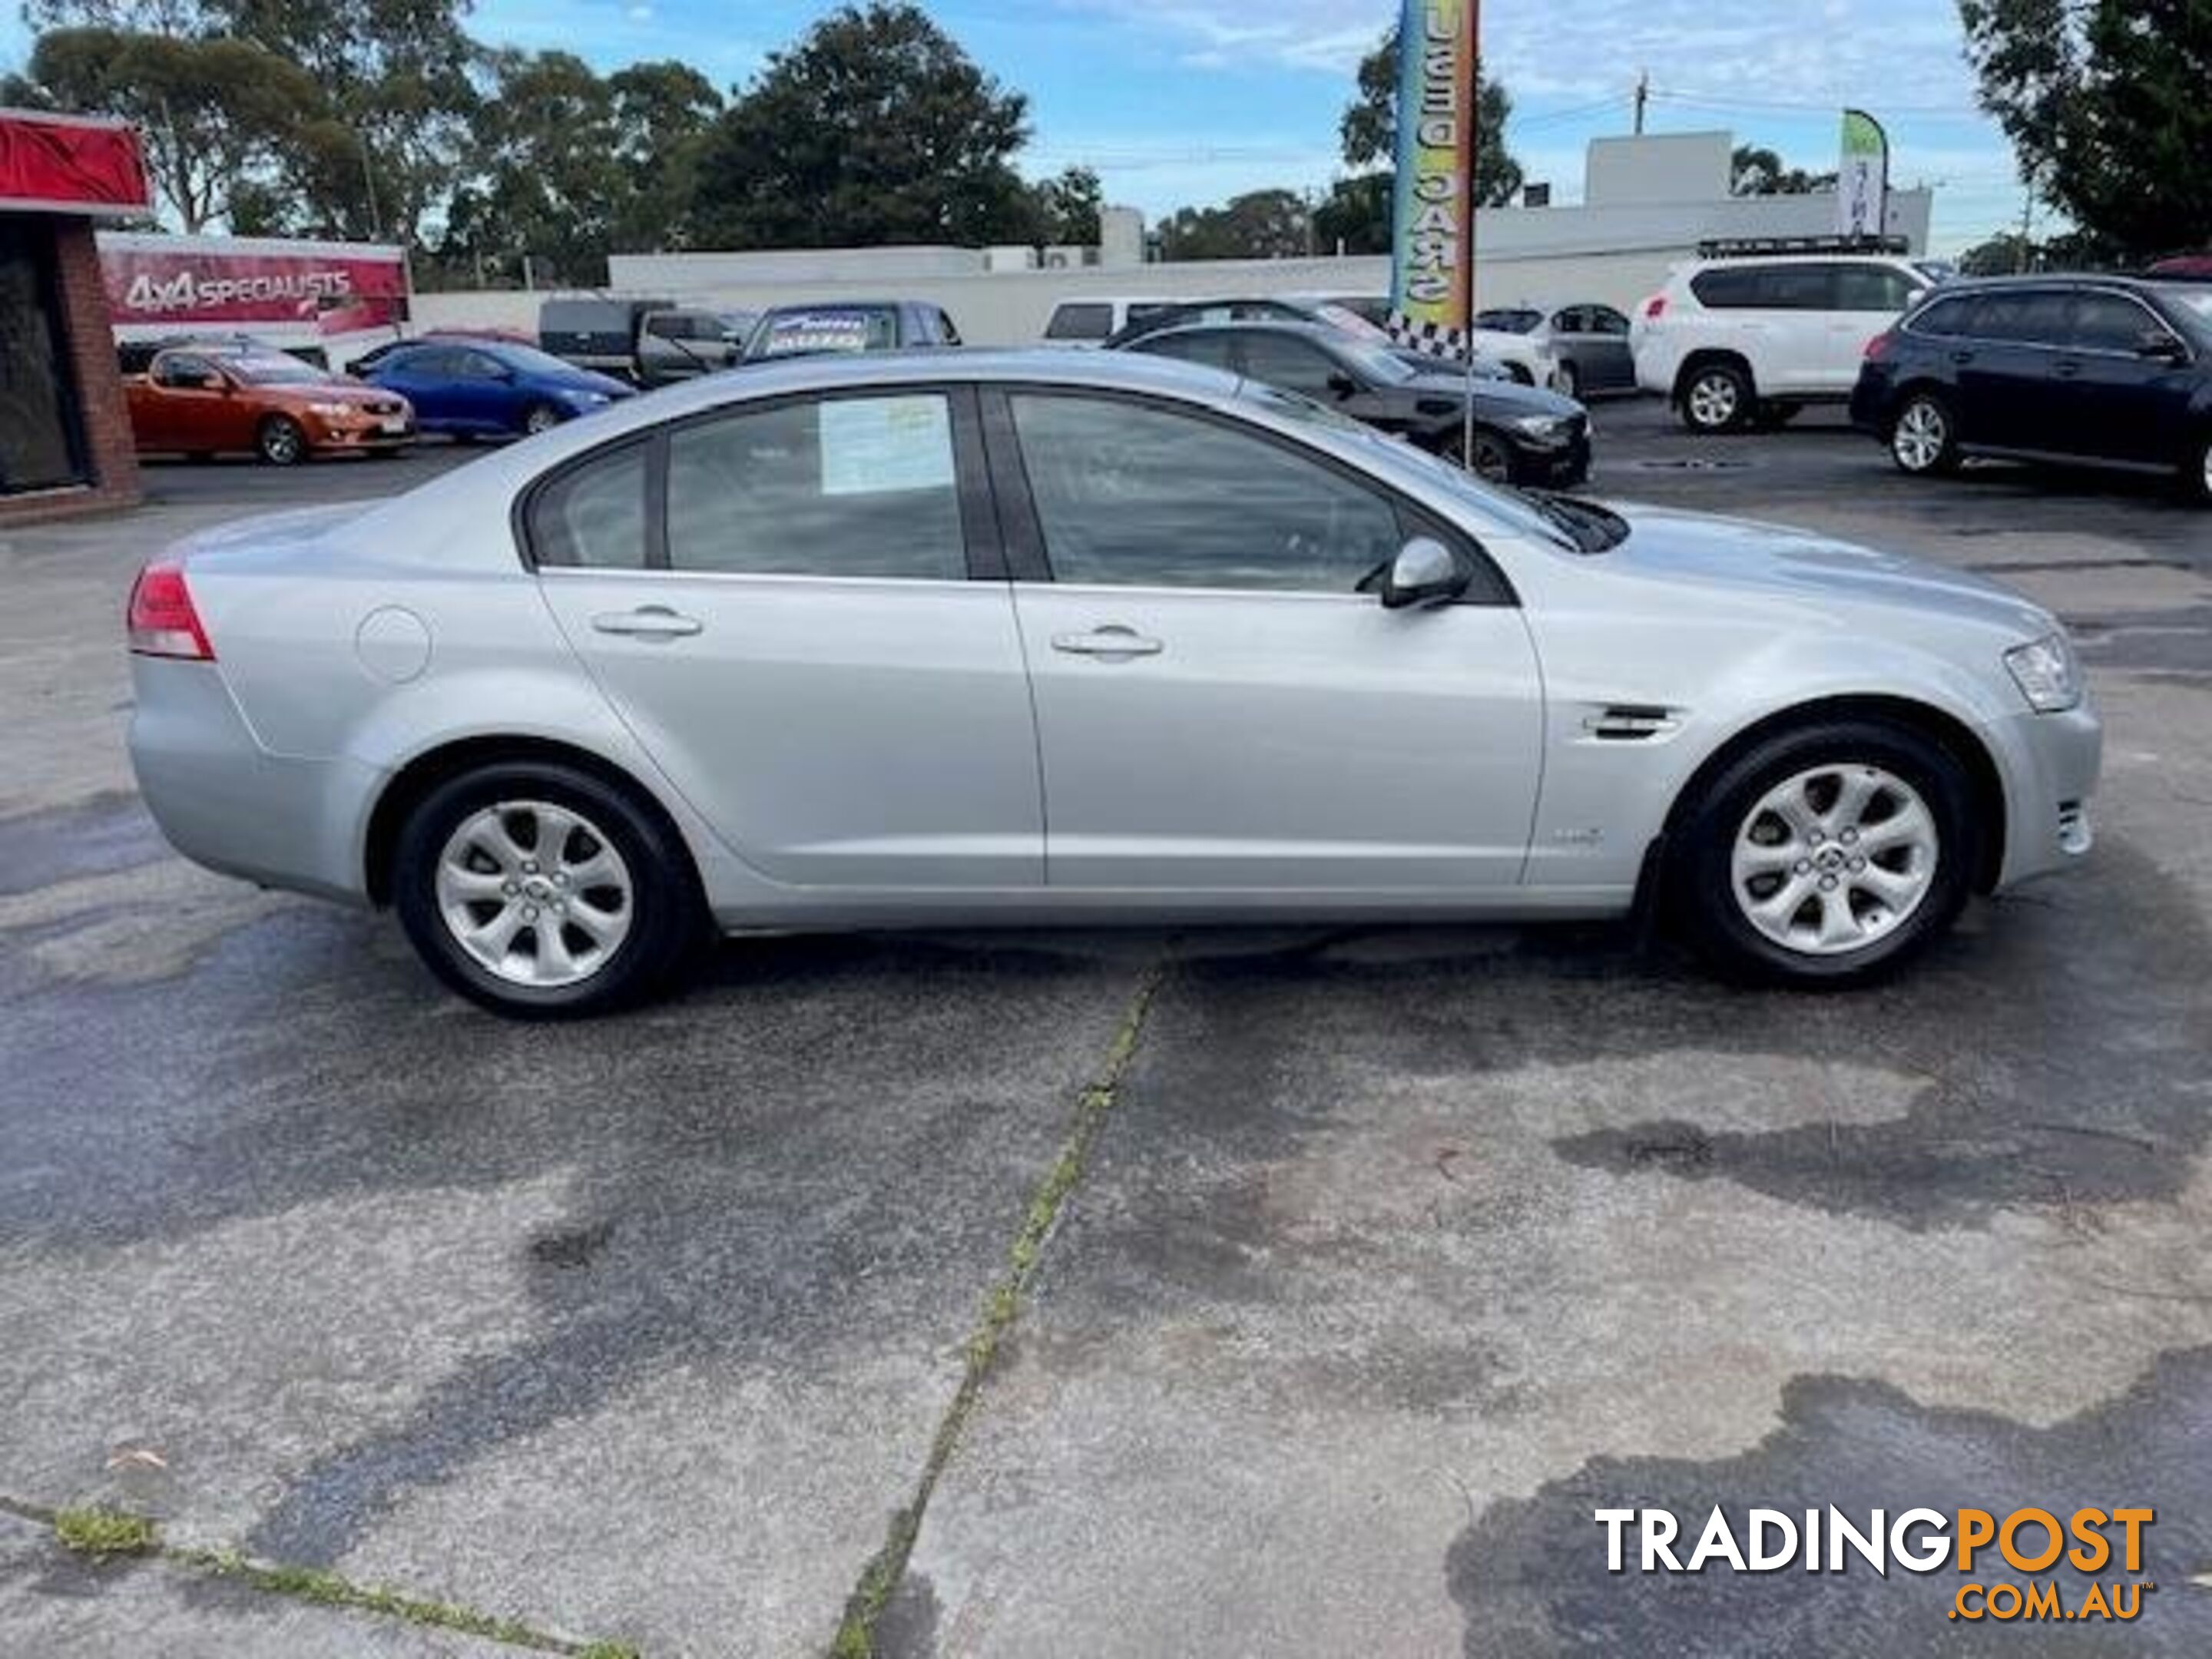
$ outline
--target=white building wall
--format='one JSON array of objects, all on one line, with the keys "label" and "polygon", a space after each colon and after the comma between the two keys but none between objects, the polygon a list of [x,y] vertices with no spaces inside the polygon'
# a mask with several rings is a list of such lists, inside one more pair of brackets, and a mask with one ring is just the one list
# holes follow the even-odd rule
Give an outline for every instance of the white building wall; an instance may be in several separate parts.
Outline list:
[{"label": "white building wall", "polygon": [[[1060,300],[1089,296],[1183,298],[1277,294],[1384,294],[1391,278],[1388,258],[1197,262],[1137,266],[989,272],[982,252],[957,248],[617,256],[611,263],[612,291],[724,309],[845,299],[910,299],[941,304],[972,344],[1011,345],[1036,342]],[[1692,258],[1704,239],[1826,235],[1833,232],[1834,198],[1819,195],[1485,210],[1477,216],[1477,305],[1598,301],[1629,310],[1661,286],[1672,265]],[[415,307],[418,327],[501,327],[534,330],[544,292],[418,295]],[[1892,193],[1889,228],[1917,251],[1926,248],[1933,198],[1922,191]]]}]

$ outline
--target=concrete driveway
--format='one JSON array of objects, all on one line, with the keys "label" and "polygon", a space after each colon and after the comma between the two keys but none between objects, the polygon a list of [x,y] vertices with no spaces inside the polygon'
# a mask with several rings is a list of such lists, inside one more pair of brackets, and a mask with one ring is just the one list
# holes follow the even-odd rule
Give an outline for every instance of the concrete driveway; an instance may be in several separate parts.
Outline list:
[{"label": "concrete driveway", "polygon": [[[252,892],[169,856],[129,787],[119,609],[136,563],[168,535],[263,505],[397,487],[453,455],[273,474],[247,466],[155,470],[153,507],[127,520],[0,535],[0,1652],[50,1655],[809,1655],[833,1645],[901,1655],[2175,1654],[2212,1652],[2212,521],[2144,487],[1991,471],[1917,486],[1831,422],[1742,441],[1692,441],[1638,404],[1599,406],[1600,490],[1828,528],[2007,576],[2076,627],[2110,729],[2100,855],[2082,876],[1981,908],[1924,969],[1889,988],[1829,1000],[1733,992],[1613,930],[1390,930],[805,938],[732,945],[690,997],[616,1023],[538,1030],[504,1025],[435,992],[389,922]],[[1957,1574],[1609,1574],[1597,1509],[1827,1506],[2154,1507],[2138,1620],[2014,1627],[1948,1620]],[[100,1504],[156,1520],[161,1553],[95,1563],[60,1546],[52,1523]]]}]

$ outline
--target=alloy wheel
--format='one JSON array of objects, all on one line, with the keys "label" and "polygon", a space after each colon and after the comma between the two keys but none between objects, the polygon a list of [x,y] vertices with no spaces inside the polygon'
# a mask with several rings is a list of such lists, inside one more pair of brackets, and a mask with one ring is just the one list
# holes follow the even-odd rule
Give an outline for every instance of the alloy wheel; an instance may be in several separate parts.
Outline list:
[{"label": "alloy wheel", "polygon": [[1918,473],[1931,471],[1940,463],[1949,445],[1948,422],[1942,410],[1930,400],[1920,397],[1909,404],[1897,422],[1892,441],[1893,453],[1901,467],[1909,472]]},{"label": "alloy wheel", "polygon": [[303,436],[299,428],[289,420],[280,417],[269,422],[261,434],[260,450],[264,459],[274,465],[289,465],[299,460],[303,447]]},{"label": "alloy wheel", "polygon": [[1731,890],[1741,915],[1763,936],[1792,952],[1833,957],[1866,948],[1899,929],[1922,906],[1935,884],[1942,852],[1936,818],[1917,789],[1899,776],[1871,764],[1835,764],[1801,772],[1768,791],[1748,812],[1736,836],[1732,856]]},{"label": "alloy wheel", "polygon": [[538,989],[555,989],[578,984],[602,970],[629,933],[637,901],[631,871],[607,836],[587,818],[571,809],[537,799],[497,803],[470,816],[452,833],[439,858],[435,877],[437,912],[455,942],[483,969],[507,983]]},{"label": "alloy wheel", "polygon": [[1732,424],[1740,412],[1740,392],[1734,377],[1718,373],[1700,376],[1691,386],[1688,403],[1692,417],[1699,427],[1708,429],[1717,429]]}]

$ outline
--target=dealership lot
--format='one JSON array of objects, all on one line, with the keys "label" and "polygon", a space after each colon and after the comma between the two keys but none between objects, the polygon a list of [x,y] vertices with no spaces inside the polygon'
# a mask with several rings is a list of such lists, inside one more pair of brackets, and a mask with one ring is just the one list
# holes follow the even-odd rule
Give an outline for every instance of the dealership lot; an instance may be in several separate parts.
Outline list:
[{"label": "dealership lot", "polygon": [[[1692,439],[1650,404],[1598,404],[1596,491],[1802,524],[2002,575],[2059,611],[2076,631],[2109,726],[2100,854],[2084,874],[1984,909],[1922,969],[1887,989],[1830,1000],[1732,991],[1615,930],[1392,929],[775,939],[732,944],[689,998],[615,1023],[538,1030],[497,1024],[434,989],[389,923],[252,893],[169,856],[130,790],[118,611],[137,561],[167,536],[254,509],[381,493],[467,459],[456,448],[298,468],[155,465],[136,517],[1,535],[8,766],[0,776],[0,1063],[9,1081],[0,1202],[0,1644],[35,1652],[440,1654],[495,1650],[467,1633],[254,1593],[178,1559],[87,1567],[47,1541],[39,1516],[100,1500],[158,1516],[169,1541],[316,1568],[493,1617],[545,1651],[622,1639],[652,1655],[820,1652],[917,1494],[929,1501],[880,1621],[881,1651],[905,1654],[1787,1652],[2121,1652],[2199,1655],[2212,1647],[2212,1189],[2203,1158],[2212,1093],[2212,520],[2150,485],[1989,469],[1914,483],[1828,416],[1760,438]],[[1610,1576],[1593,1509],[1804,1509],[2154,1506],[2138,1622],[2013,1632],[1946,1620],[1957,1575]],[[1028,1261],[1030,1220],[1050,1220],[1018,1322],[991,1322],[992,1293]],[[1065,1156],[1095,1127],[1086,1170],[1052,1210]]]}]

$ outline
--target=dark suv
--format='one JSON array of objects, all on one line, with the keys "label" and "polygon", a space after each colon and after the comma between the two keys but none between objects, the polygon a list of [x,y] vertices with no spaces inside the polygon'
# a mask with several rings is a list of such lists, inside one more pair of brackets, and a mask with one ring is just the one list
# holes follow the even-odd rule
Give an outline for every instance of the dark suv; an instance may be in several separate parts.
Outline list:
[{"label": "dark suv", "polygon": [[1969,454],[2105,466],[2179,476],[2196,498],[2212,504],[2212,288],[2178,282],[2100,276],[2034,276],[1957,284],[1943,288],[1869,346],[1851,404],[1854,422],[1882,439],[1899,468],[1915,476],[1947,473]]}]

